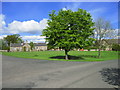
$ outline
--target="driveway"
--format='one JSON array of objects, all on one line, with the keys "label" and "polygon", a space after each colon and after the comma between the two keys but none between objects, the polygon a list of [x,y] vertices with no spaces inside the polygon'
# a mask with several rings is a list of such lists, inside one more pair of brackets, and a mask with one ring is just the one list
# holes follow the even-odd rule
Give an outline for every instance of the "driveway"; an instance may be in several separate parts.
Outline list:
[{"label": "driveway", "polygon": [[[116,86],[116,84],[114,83],[112,83],[113,82],[118,82],[113,79],[114,76],[112,76],[112,69],[113,71],[118,68],[118,60],[113,60],[97,62],[84,62],[60,61],[51,61],[45,60],[27,59],[19,58],[7,56],[2,56],[2,87],[5,88],[112,88]],[[112,77],[107,80],[107,76],[108,78],[110,74],[111,76]],[[112,82],[111,82],[111,84],[109,80],[113,80]]]}]

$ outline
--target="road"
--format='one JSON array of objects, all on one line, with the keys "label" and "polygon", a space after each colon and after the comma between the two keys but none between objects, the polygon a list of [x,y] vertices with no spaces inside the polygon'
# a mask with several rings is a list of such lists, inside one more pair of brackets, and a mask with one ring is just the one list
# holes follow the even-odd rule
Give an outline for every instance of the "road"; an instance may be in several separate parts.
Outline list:
[{"label": "road", "polygon": [[19,58],[7,56],[2,56],[2,87],[5,88],[112,88],[116,85],[108,84],[109,83],[104,81],[104,76],[101,74],[102,70],[106,70],[103,68],[107,68],[108,71],[111,68],[117,68],[118,66],[118,60],[113,60],[97,62],[84,62],[60,61],[51,61],[45,60],[27,59]]}]

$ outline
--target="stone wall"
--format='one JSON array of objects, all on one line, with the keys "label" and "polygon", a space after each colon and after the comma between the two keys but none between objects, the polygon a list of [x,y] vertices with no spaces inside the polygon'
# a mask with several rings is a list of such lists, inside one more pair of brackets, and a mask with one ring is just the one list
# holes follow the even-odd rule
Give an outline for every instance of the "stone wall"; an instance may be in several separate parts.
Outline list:
[{"label": "stone wall", "polygon": [[10,51],[12,52],[21,51],[23,50],[22,47],[10,47]]},{"label": "stone wall", "polygon": [[34,52],[35,51],[43,51],[47,50],[47,46],[35,46]]}]

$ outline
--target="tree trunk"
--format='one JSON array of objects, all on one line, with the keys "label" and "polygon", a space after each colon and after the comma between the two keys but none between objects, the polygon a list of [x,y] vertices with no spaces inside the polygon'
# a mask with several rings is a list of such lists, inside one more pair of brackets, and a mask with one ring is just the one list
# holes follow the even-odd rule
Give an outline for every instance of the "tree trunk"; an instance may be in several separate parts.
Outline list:
[{"label": "tree trunk", "polygon": [[101,52],[101,38],[99,38],[99,42],[98,46],[99,44],[98,49],[98,58],[100,58],[101,54],[100,50]]},{"label": "tree trunk", "polygon": [[101,54],[101,52],[100,54],[101,49],[99,45],[98,54],[98,58],[100,58]]},{"label": "tree trunk", "polygon": [[68,60],[68,52],[69,51],[65,50],[65,59]]},{"label": "tree trunk", "polygon": [[10,49],[8,49],[7,52],[10,52]]},{"label": "tree trunk", "polygon": [[12,44],[8,43],[8,47],[7,52],[10,52],[10,49],[11,45]]},{"label": "tree trunk", "polygon": [[100,47],[98,50],[98,57],[99,59],[101,54],[100,53]]}]

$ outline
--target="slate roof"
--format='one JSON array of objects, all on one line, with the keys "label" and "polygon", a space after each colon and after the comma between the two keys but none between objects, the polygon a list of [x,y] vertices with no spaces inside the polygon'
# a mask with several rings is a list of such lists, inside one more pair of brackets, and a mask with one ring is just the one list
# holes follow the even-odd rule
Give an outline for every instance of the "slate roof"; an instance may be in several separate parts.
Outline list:
[{"label": "slate roof", "polygon": [[24,46],[20,43],[14,43],[16,44],[11,44],[11,47],[19,47]]},{"label": "slate roof", "polygon": [[120,44],[120,39],[103,39],[109,44]]},{"label": "slate roof", "polygon": [[44,43],[34,43],[35,46],[48,46]]},{"label": "slate roof", "polygon": [[[19,43],[14,43],[16,44],[11,44],[11,47],[21,47],[26,44],[24,43],[25,44]],[[35,46],[48,46],[44,43],[34,43]],[[29,44],[29,43],[28,42],[28,44]]]}]

